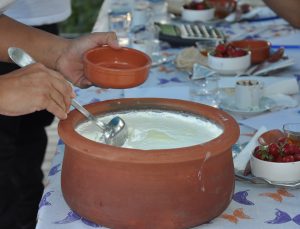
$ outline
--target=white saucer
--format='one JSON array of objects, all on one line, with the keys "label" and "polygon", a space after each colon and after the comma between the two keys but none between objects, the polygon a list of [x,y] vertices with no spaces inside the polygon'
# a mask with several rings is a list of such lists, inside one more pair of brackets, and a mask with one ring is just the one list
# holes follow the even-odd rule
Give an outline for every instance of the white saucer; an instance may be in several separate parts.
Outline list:
[{"label": "white saucer", "polygon": [[275,101],[269,98],[265,97],[262,98],[260,102],[259,107],[255,107],[252,109],[247,110],[241,109],[235,106],[235,102],[233,97],[229,97],[227,98],[222,100],[219,106],[222,109],[231,113],[244,116],[248,116],[257,115],[271,109],[272,108],[276,105]]}]

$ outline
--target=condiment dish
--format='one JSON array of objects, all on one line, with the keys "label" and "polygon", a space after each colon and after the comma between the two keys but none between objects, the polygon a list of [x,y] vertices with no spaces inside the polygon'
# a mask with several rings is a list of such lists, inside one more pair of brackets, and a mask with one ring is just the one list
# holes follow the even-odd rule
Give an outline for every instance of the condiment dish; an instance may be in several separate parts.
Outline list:
[{"label": "condiment dish", "polygon": [[249,50],[244,56],[230,57],[219,57],[214,55],[214,51],[212,51],[208,53],[208,65],[210,68],[223,75],[233,75],[245,72],[246,69],[248,69],[251,63],[251,53]]},{"label": "condiment dish", "polygon": [[101,46],[93,49],[86,52],[84,56],[85,74],[88,80],[89,80],[95,85],[104,88],[128,88],[135,87],[145,82],[148,76],[149,71],[151,66],[151,58],[146,54],[136,49],[128,48],[123,47],[119,49],[115,49],[108,46]]},{"label": "condiment dish", "polygon": [[236,47],[238,48],[242,48],[248,51],[251,51],[251,64],[258,64],[263,62],[268,59],[268,58],[270,54],[270,48],[271,44],[269,41],[263,40],[251,40],[247,39],[249,40],[242,40],[232,41],[231,44]]}]

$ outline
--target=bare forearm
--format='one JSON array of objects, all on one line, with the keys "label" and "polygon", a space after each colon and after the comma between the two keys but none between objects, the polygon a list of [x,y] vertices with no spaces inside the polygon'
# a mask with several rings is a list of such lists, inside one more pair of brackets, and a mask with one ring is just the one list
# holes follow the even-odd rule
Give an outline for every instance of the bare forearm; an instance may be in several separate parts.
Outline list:
[{"label": "bare forearm", "polygon": [[298,0],[287,0],[283,1],[277,0],[264,0],[265,3],[275,12],[280,16],[288,21],[291,25],[295,27],[300,28],[300,16],[299,12],[300,6],[300,1]]},{"label": "bare forearm", "polygon": [[23,49],[27,51],[37,61],[42,63],[51,68],[55,69],[55,63],[57,59],[68,44],[68,40],[51,34],[28,26],[22,24],[15,21],[4,15],[0,15],[0,32],[1,36],[0,49],[0,60],[10,62],[7,52],[8,47],[15,46]]}]

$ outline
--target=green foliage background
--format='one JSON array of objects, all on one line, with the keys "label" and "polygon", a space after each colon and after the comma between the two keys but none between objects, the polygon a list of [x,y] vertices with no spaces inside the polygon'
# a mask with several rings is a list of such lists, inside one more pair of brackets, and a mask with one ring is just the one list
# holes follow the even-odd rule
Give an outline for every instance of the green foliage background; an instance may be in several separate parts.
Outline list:
[{"label": "green foliage background", "polygon": [[62,35],[71,36],[76,36],[82,34],[91,32],[91,31],[96,20],[101,6],[103,2],[103,0],[72,0],[72,14],[70,18],[68,18],[65,22],[61,23],[60,24],[60,32]]}]

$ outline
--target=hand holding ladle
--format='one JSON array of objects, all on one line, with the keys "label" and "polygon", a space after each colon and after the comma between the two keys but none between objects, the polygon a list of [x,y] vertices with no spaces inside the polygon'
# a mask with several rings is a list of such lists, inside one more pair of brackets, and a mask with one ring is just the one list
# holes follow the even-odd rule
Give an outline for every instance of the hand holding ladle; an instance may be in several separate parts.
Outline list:
[{"label": "hand holding ladle", "polygon": [[[72,102],[72,106],[82,113],[83,115],[100,129],[103,134],[104,140],[106,144],[117,146],[122,146],[128,137],[128,130],[124,120],[119,117],[115,117],[107,124],[100,121],[93,115],[83,107],[80,103],[73,99]],[[8,54],[11,59],[20,67],[24,67],[30,64],[36,63],[34,59],[22,49],[13,47],[8,48]]]}]

